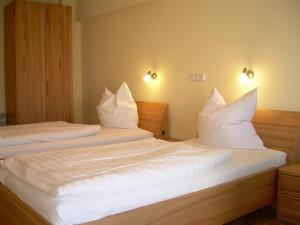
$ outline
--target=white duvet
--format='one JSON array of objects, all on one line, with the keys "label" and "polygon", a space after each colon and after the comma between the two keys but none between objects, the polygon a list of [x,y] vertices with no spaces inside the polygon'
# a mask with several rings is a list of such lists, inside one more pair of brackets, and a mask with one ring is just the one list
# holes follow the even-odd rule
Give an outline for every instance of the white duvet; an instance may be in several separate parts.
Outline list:
[{"label": "white duvet", "polygon": [[221,164],[227,161],[231,158],[232,152],[224,150],[207,150],[190,146],[182,143],[172,143],[152,138],[134,142],[110,145],[60,150],[39,153],[19,155],[14,157],[7,158],[1,162],[1,166],[20,179],[33,186],[53,196],[63,196],[71,194],[92,193],[106,193],[139,187],[140,188],[147,187],[148,185],[159,184],[163,182],[169,182],[187,178]]},{"label": "white duvet", "polygon": [[81,137],[92,135],[97,133],[100,129],[100,125],[92,125],[74,124],[61,121],[57,121],[55,122],[49,122],[39,123],[20,125],[16,125],[0,127],[0,146],[7,146],[25,144],[41,142],[62,140]]}]

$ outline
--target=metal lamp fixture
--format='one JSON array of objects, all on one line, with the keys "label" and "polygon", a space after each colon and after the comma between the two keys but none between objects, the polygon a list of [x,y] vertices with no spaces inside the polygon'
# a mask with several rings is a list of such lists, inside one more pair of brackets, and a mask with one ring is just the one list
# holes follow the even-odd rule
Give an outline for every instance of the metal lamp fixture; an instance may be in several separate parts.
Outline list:
[{"label": "metal lamp fixture", "polygon": [[245,67],[242,72],[242,75],[247,76],[248,79],[253,79],[254,77],[254,72],[251,70],[249,70]]},{"label": "metal lamp fixture", "polygon": [[242,82],[246,82],[253,79],[254,77],[254,73],[253,71],[248,69],[245,67],[242,72],[241,75],[240,79]]},{"label": "metal lamp fixture", "polygon": [[144,80],[146,82],[150,82],[152,80],[156,80],[157,78],[157,74],[155,72],[153,73],[150,71],[148,71],[146,75],[145,73]]}]

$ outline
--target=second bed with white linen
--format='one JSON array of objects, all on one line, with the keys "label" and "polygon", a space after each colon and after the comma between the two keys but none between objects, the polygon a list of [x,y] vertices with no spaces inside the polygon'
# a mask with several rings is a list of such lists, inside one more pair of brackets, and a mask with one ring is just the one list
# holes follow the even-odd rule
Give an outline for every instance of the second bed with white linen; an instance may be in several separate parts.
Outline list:
[{"label": "second bed with white linen", "polygon": [[[80,147],[98,145],[104,145],[125,142],[134,141],[149,138],[154,135],[150,132],[139,128],[135,129],[125,129],[111,128],[101,127],[101,129],[93,135],[86,136],[80,137],[74,137],[74,138],[49,141],[43,141],[32,143],[14,145],[4,146],[0,146],[0,159],[26,153],[40,152],[50,150],[54,150],[58,149]],[[85,126],[90,126],[89,124]]]},{"label": "second bed with white linen", "polygon": [[[183,195],[265,170],[283,165],[286,157],[285,153],[273,150],[243,150],[218,148],[204,145],[198,145],[196,140],[192,140],[185,143],[171,143],[151,138],[135,142],[94,147],[73,149],[72,154],[67,154],[69,150],[58,150],[13,157],[3,161],[0,168],[0,176],[2,183],[15,193],[25,202],[52,224],[61,225],[77,224],[99,219],[111,215]],[[43,177],[47,177],[46,181]]]},{"label": "second bed with white linen", "polygon": [[16,125],[5,126],[0,128],[0,147],[5,146],[12,146],[26,144],[54,141],[76,138],[88,136],[96,134],[100,130],[101,126],[99,125],[93,125],[77,124],[69,123],[62,121],[56,121],[54,122],[48,122],[28,124]]}]

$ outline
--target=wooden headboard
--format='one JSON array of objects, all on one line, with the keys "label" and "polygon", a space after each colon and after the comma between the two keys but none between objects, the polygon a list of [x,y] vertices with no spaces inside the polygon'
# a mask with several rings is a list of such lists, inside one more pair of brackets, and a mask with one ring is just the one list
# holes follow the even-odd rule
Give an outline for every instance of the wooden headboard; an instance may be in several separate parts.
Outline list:
[{"label": "wooden headboard", "polygon": [[168,104],[160,103],[155,103],[136,101],[137,105],[139,118],[139,127],[146,130],[151,131],[154,135],[155,139],[156,138],[164,139],[168,137]]},{"label": "wooden headboard", "polygon": [[257,111],[253,119],[253,123],[257,133],[263,141],[266,147],[283,151],[287,153],[287,163],[300,162],[300,112],[294,112],[274,110],[257,110]]}]

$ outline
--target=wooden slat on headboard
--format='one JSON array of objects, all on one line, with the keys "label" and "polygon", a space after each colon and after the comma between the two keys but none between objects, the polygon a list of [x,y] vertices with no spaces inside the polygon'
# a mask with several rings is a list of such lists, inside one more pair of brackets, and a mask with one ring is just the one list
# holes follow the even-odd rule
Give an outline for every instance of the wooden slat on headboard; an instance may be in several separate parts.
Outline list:
[{"label": "wooden slat on headboard", "polygon": [[168,105],[163,103],[155,103],[136,101],[137,105],[139,118],[139,127],[146,130],[151,131],[154,135],[154,137],[163,139],[168,137]]},{"label": "wooden slat on headboard", "polygon": [[290,163],[296,162],[300,162],[300,112],[294,112],[274,110],[257,110],[257,111],[253,120],[253,123],[256,129],[257,134],[261,137],[266,147],[276,149],[283,151],[287,153],[287,162]]}]

